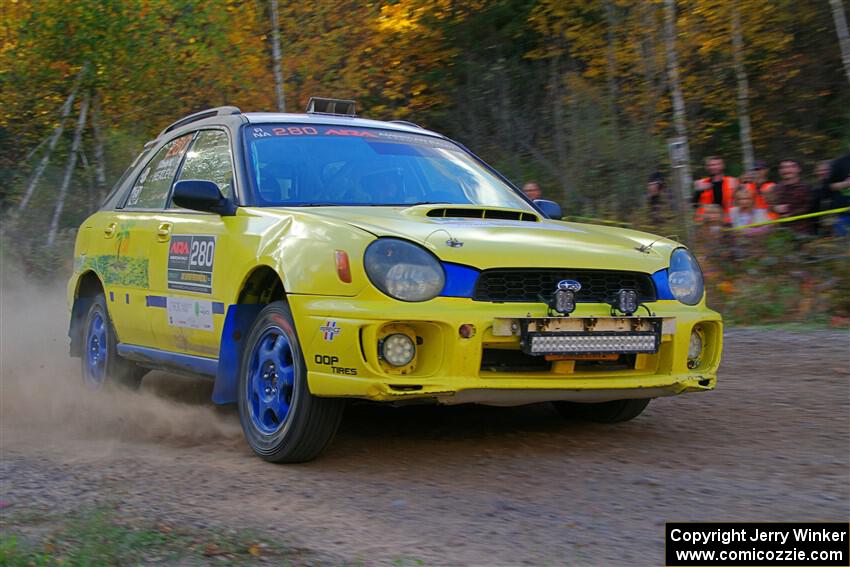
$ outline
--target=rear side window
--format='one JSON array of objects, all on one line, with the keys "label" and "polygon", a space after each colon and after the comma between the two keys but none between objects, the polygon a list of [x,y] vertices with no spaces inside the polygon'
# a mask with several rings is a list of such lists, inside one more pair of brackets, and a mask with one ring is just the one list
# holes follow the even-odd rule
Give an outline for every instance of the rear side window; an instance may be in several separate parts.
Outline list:
[{"label": "rear side window", "polygon": [[184,165],[180,171],[179,180],[197,179],[216,182],[224,197],[232,200],[234,196],[233,185],[233,171],[229,141],[226,133],[219,130],[206,130],[199,133],[187,155]]},{"label": "rear side window", "polygon": [[163,209],[166,204],[175,175],[192,138],[194,134],[188,134],[171,141],[161,148],[140,174],[131,191],[125,207],[129,209]]}]

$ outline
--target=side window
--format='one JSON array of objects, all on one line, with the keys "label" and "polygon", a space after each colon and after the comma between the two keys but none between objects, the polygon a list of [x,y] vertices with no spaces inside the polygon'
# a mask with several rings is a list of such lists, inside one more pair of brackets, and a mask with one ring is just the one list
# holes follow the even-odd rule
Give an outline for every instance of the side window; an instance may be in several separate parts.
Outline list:
[{"label": "side window", "polygon": [[193,179],[199,179],[215,182],[226,198],[233,199],[233,173],[230,149],[228,138],[225,132],[218,130],[208,130],[200,132],[191,147],[179,176],[178,180]]},{"label": "side window", "polygon": [[194,134],[188,134],[173,140],[160,149],[138,177],[129,195],[125,208],[130,209],[161,209],[165,207],[176,172]]}]

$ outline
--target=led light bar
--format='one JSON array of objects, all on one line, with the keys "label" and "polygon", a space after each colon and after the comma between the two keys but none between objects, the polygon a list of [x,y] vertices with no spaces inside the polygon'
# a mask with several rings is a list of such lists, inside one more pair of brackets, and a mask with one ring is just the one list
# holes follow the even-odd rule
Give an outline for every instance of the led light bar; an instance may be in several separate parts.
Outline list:
[{"label": "led light bar", "polygon": [[557,354],[577,354],[600,353],[623,354],[654,353],[658,351],[660,335],[653,332],[612,333],[594,333],[529,333],[525,347],[526,353],[534,355]]}]

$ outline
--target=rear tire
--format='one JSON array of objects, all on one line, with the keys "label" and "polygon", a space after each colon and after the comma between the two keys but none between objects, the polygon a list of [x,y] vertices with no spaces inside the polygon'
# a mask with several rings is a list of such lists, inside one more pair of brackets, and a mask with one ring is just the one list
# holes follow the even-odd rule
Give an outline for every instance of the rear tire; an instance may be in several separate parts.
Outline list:
[{"label": "rear tire", "polygon": [[552,402],[556,410],[564,417],[571,419],[577,419],[599,423],[615,423],[628,421],[640,415],[649,404],[650,398],[636,399],[617,400],[599,403],[582,403],[562,401]]},{"label": "rear tire", "polygon": [[246,440],[256,454],[267,461],[279,463],[298,463],[315,459],[333,439],[342,417],[345,400],[314,397],[308,388],[306,367],[290,309],[285,300],[268,304],[258,315],[247,338],[240,368],[238,399],[240,421]]},{"label": "rear tire", "polygon": [[138,389],[146,370],[119,356],[117,352],[117,337],[110,319],[105,298],[101,293],[94,298],[86,316],[82,331],[82,376],[86,385],[93,388],[102,388],[116,385],[132,389]]}]

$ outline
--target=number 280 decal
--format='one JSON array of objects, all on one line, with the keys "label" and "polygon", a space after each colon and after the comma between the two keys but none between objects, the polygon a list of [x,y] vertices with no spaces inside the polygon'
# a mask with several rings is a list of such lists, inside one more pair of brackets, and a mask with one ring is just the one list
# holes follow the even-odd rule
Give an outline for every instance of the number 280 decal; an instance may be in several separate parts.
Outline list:
[{"label": "number 280 decal", "polygon": [[168,288],[171,289],[211,294],[216,242],[215,236],[199,235],[174,235],[170,243],[168,261]]}]

